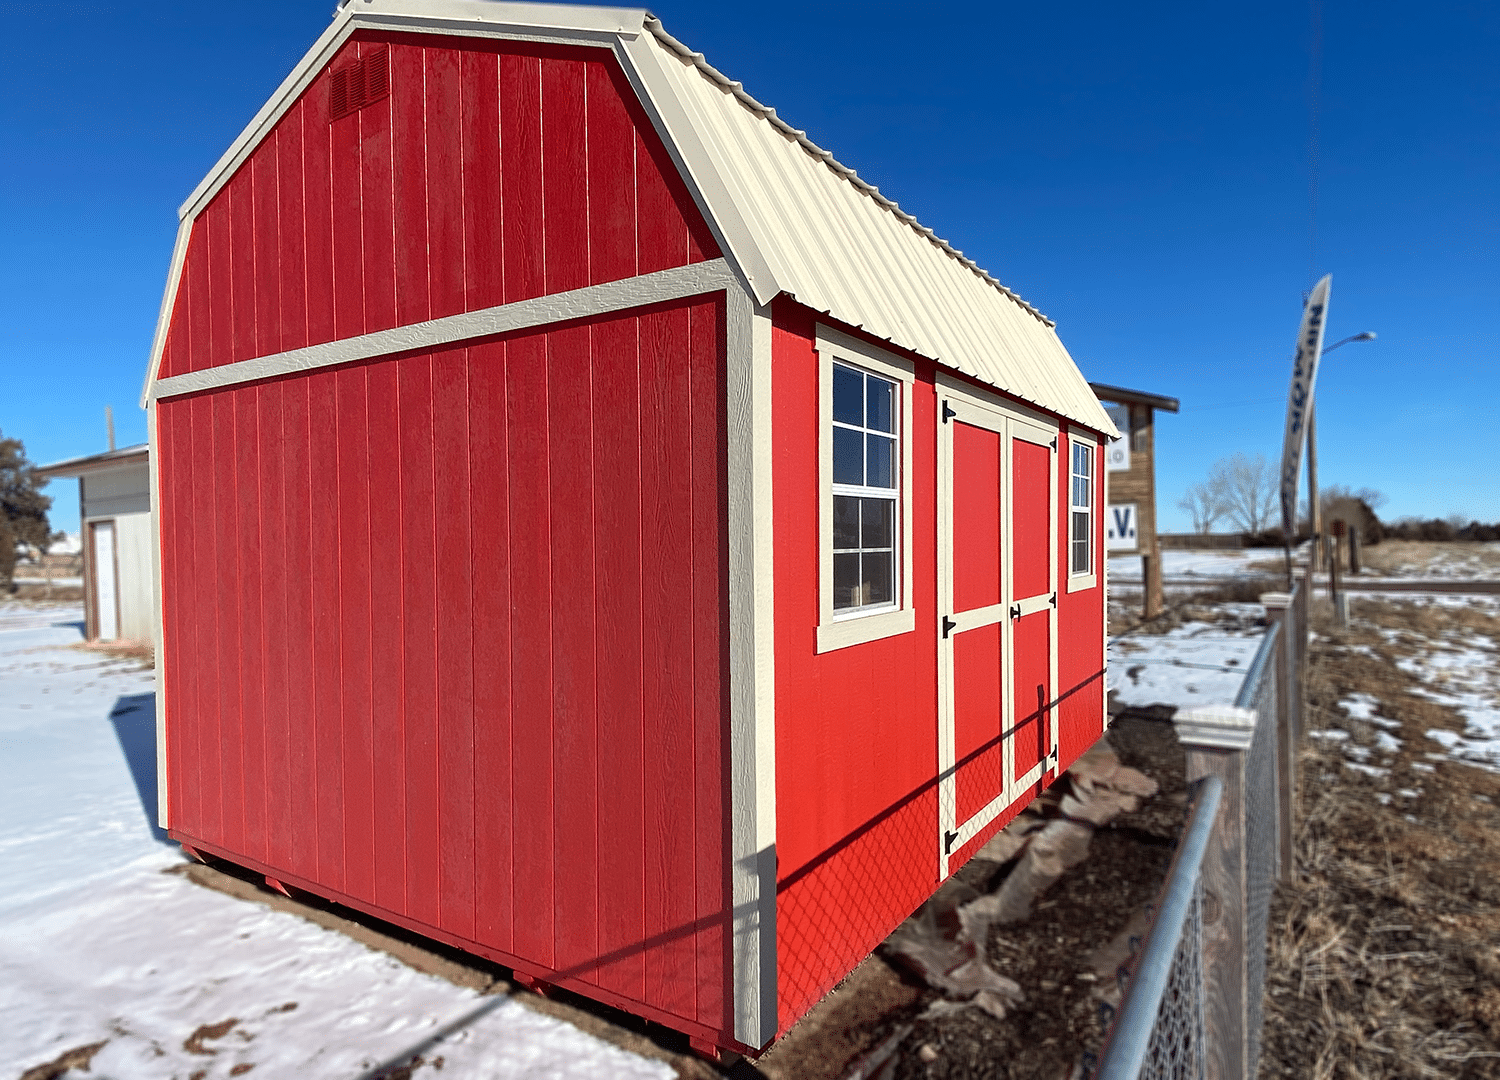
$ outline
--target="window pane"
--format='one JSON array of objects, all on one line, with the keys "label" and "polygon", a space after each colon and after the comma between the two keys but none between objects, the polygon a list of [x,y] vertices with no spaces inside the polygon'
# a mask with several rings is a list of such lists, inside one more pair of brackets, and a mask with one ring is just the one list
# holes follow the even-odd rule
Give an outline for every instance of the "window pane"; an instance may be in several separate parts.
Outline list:
[{"label": "window pane", "polygon": [[1072,516],[1072,548],[1073,554],[1071,571],[1075,573],[1087,573],[1090,569],[1089,548],[1090,514],[1074,512]]},{"label": "window pane", "polygon": [[1088,507],[1089,503],[1089,485],[1086,479],[1075,477],[1073,481],[1072,504],[1076,506]]},{"label": "window pane", "polygon": [[1075,444],[1073,448],[1073,472],[1084,477],[1088,477],[1090,464],[1089,449],[1086,445]]},{"label": "window pane", "polygon": [[871,429],[893,433],[893,399],[894,385],[888,381],[872,376],[867,376],[866,383],[867,408],[865,426]]},{"label": "window pane", "polygon": [[894,501],[868,498],[859,501],[862,505],[861,517],[862,525],[861,546],[865,548],[887,548],[892,546]]},{"label": "window pane", "polygon": [[877,435],[866,435],[867,462],[866,487],[894,488],[894,454],[895,440]]},{"label": "window pane", "polygon": [[835,611],[858,606],[860,593],[860,557],[858,553],[834,554],[833,606]]},{"label": "window pane", "polygon": [[884,604],[893,602],[892,576],[892,556],[890,552],[867,552],[862,555],[862,587],[865,604]]},{"label": "window pane", "polygon": [[836,364],[833,368],[833,418],[839,422],[859,426],[863,426],[863,389],[864,377],[861,373]]},{"label": "window pane", "polygon": [[833,432],[833,482],[841,484],[862,485],[864,481],[863,458],[863,448],[864,437],[861,433],[842,428],[835,428]]},{"label": "window pane", "polygon": [[860,545],[859,532],[859,506],[861,499],[845,496],[833,496],[833,545],[835,550],[857,549]]}]

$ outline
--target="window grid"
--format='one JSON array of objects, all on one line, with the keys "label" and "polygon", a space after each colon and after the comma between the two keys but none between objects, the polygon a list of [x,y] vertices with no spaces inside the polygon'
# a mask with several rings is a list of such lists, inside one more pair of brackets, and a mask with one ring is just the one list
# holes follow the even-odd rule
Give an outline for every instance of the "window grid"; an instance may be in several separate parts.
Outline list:
[{"label": "window grid", "polygon": [[1074,442],[1072,449],[1070,512],[1071,526],[1071,543],[1070,574],[1085,575],[1092,573],[1093,461],[1092,446]]},{"label": "window grid", "polygon": [[833,608],[836,615],[845,616],[895,608],[899,605],[898,584],[899,434],[895,419],[901,406],[898,382],[839,363],[834,363],[833,440]]}]

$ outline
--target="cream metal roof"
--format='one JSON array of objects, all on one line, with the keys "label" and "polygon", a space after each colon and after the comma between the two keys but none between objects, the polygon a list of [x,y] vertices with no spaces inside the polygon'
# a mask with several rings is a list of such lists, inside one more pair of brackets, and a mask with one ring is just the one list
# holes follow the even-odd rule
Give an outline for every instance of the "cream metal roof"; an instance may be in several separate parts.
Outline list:
[{"label": "cream metal roof", "polygon": [[762,305],[783,292],[816,310],[1097,431],[1118,434],[1056,334],[1053,323],[823,150],[666,32],[646,10],[481,0],[346,0],[331,25],[181,208],[182,228],[153,353],[151,373],[157,366],[189,224],[353,30],[360,27],[610,45],[647,105],[730,259]]}]

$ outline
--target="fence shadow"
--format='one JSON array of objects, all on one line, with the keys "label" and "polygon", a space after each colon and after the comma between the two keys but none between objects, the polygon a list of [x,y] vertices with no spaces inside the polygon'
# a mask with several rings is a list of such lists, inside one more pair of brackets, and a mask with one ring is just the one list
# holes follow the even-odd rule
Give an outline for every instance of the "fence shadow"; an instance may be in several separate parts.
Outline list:
[{"label": "fence shadow", "polygon": [[165,831],[159,827],[157,820],[158,794],[156,709],[156,693],[152,692],[119,697],[109,715],[123,754],[130,769],[153,838],[163,844],[172,844]]}]

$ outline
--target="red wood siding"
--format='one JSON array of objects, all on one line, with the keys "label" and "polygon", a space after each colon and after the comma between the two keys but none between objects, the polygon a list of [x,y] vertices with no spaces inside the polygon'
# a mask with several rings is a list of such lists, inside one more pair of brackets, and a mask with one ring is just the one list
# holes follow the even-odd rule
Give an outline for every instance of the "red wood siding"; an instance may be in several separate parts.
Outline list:
[{"label": "red wood siding", "polygon": [[712,1032],[731,1033],[724,740],[727,717],[727,537],[723,301],[711,299],[163,402],[158,405],[170,806],[174,835],[511,964]]},{"label": "red wood siding", "polygon": [[[159,375],[163,377],[715,258],[720,252],[614,57],[605,50],[362,33],[346,44],[194,221]],[[390,50],[391,96],[329,124],[328,73],[378,48]]]},{"label": "red wood siding", "polygon": [[818,614],[818,371],[812,312],[783,298],[773,305],[773,479],[775,495],[776,757],[778,888],[778,1025],[784,1031],[934,891],[937,881],[935,549],[935,405],[931,364],[919,364],[913,405],[915,632],[823,654],[814,652]]},{"label": "red wood siding", "polygon": [[1059,771],[1065,771],[1103,733],[1105,713],[1104,660],[1104,527],[1103,483],[1104,462],[1102,445],[1094,454],[1094,552],[1098,583],[1092,588],[1071,593],[1067,591],[1070,525],[1068,499],[1071,481],[1071,443],[1065,426],[1059,438],[1058,468],[1059,616],[1058,699]]}]

